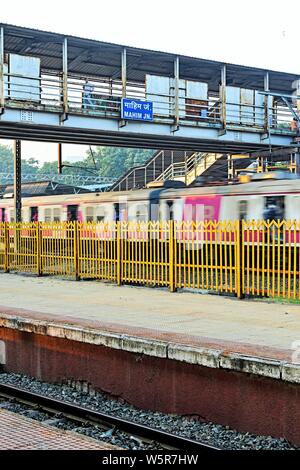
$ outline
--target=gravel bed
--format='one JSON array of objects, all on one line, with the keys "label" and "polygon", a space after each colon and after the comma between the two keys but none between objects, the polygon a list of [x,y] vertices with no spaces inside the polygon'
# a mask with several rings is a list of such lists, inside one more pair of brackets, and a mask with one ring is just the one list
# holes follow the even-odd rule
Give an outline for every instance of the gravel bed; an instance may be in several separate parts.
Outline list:
[{"label": "gravel bed", "polygon": [[[80,391],[68,385],[49,384],[24,375],[1,373],[0,382],[13,385],[33,392],[37,392],[58,399],[124,418],[182,436],[203,442],[223,449],[238,450],[252,449],[257,450],[269,449],[274,450],[290,450],[296,448],[283,438],[279,439],[268,436],[258,436],[248,433],[240,433],[228,427],[212,423],[202,422],[197,419],[142,410],[136,408],[124,402],[97,392]],[[160,449],[156,443],[147,444],[132,436],[126,435],[117,430],[104,430],[97,426],[79,426],[60,416],[49,417],[38,410],[28,410],[28,407],[13,402],[1,401],[0,407],[21,413],[28,417],[42,421],[46,419],[48,423],[64,429],[71,429],[97,439],[128,449]]]}]

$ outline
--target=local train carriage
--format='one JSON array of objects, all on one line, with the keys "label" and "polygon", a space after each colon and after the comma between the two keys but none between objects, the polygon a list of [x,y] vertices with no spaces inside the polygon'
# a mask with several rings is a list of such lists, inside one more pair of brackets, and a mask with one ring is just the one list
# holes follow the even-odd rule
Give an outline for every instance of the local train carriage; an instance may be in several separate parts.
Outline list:
[{"label": "local train carriage", "polygon": [[[300,179],[272,179],[240,184],[186,188],[152,188],[136,191],[58,195],[38,197],[27,197],[22,199],[22,222],[29,222],[41,221],[46,222],[60,222],[77,220],[81,222],[103,222],[124,221],[128,222],[165,221],[171,220],[189,222],[239,220],[300,220]],[[0,218],[2,222],[14,222],[14,216],[13,199],[0,199]]]}]

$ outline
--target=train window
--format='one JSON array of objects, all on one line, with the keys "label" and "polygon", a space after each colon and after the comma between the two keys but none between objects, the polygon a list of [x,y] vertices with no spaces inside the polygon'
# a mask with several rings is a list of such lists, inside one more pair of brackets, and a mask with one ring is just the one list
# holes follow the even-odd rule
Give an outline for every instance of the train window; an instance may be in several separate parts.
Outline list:
[{"label": "train window", "polygon": [[86,221],[89,222],[93,222],[94,220],[94,208],[92,207],[86,207]]},{"label": "train window", "polygon": [[284,219],[285,211],[285,196],[266,196],[265,199],[264,220],[280,220]]},{"label": "train window", "polygon": [[174,204],[172,200],[168,200],[167,202],[167,206],[168,210],[167,209],[168,214],[166,215],[168,215],[167,219],[170,220],[174,220]]},{"label": "train window", "polygon": [[125,203],[120,203],[120,220],[123,221],[127,221],[128,219],[128,213],[127,204]]},{"label": "train window", "polygon": [[34,206],[36,207],[30,207],[30,220],[31,222],[35,222],[38,221],[38,207]]},{"label": "train window", "polygon": [[76,221],[78,218],[78,206],[76,205],[68,205],[67,208],[67,220],[70,221]]},{"label": "train window", "polygon": [[60,208],[54,208],[53,211],[53,221],[58,222],[60,221]]},{"label": "train window", "polygon": [[[160,201],[158,212],[158,220],[161,221],[167,220],[169,214],[166,213],[168,213],[166,201],[162,200],[163,201]],[[151,216],[151,220],[154,220],[152,216],[152,213]]]},{"label": "train window", "polygon": [[119,203],[114,203],[113,207],[114,205],[115,220],[117,223],[120,219],[120,207]]},{"label": "train window", "polygon": [[3,207],[1,210],[1,222],[5,222],[5,210]]},{"label": "train window", "polygon": [[137,222],[138,221],[147,221],[148,219],[148,208],[146,204],[138,204],[136,207],[136,214],[135,214]]},{"label": "train window", "polygon": [[239,210],[238,208],[239,214],[239,219],[241,220],[245,220],[247,219],[248,205],[248,201],[244,200],[240,200],[242,201],[239,201]]},{"label": "train window", "polygon": [[44,218],[45,222],[50,222],[52,219],[52,212],[51,208],[46,208],[44,212]]},{"label": "train window", "polygon": [[105,220],[105,208],[102,206],[98,206],[96,212],[96,218],[97,222],[101,222]]}]

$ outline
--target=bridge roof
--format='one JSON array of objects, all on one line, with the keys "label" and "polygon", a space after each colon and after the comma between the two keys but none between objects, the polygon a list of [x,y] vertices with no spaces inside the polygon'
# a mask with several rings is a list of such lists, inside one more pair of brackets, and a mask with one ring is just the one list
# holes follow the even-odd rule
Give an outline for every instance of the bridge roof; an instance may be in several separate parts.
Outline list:
[{"label": "bridge roof", "polygon": [[227,65],[227,81],[228,85],[259,89],[263,89],[265,72],[269,72],[271,92],[291,93],[293,83],[300,75],[240,65],[186,56],[165,52],[156,51],[104,42],[29,28],[0,23],[4,29],[5,37],[5,52],[40,57],[42,70],[55,71],[62,71],[62,43],[64,38],[68,38],[68,68],[69,72],[80,76],[121,78],[121,52],[125,46],[127,50],[127,80],[137,82],[144,82],[146,74],[155,74],[172,77],[174,72],[174,59],[177,55],[180,59],[180,78],[207,82],[211,90],[218,90],[220,79],[220,70],[223,65]]}]

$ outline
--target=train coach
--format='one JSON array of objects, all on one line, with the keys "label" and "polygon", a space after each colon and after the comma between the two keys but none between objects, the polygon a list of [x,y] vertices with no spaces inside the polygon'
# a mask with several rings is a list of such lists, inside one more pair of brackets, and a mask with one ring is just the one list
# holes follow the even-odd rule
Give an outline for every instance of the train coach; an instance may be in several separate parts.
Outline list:
[{"label": "train coach", "polygon": [[[194,221],[261,220],[300,220],[300,179],[296,178],[291,179],[287,177],[271,179],[269,173],[269,178],[242,184],[236,184],[220,186],[196,186],[191,188],[181,187],[175,188],[163,186],[134,191],[75,194],[32,197],[22,198],[22,222],[33,222],[37,221],[50,222],[78,221],[83,222],[111,222],[115,221],[138,222],[175,220],[180,221]],[[5,222],[14,222],[13,198],[0,199],[0,221]]]}]

